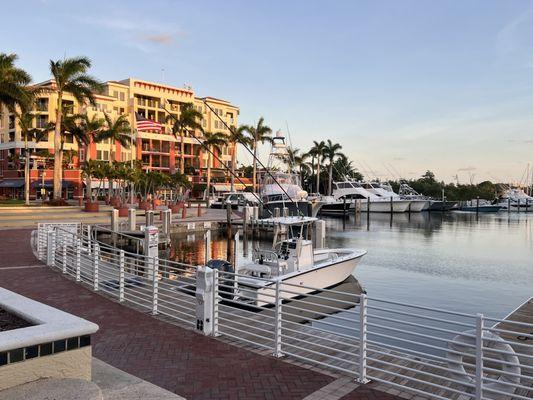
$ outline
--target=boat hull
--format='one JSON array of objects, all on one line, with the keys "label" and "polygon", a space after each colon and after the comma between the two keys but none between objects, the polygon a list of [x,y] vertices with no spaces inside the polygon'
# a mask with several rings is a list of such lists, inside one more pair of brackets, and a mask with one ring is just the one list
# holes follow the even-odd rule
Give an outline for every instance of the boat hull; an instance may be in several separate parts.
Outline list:
[{"label": "boat hull", "polygon": [[306,216],[312,216],[313,212],[311,203],[307,201],[297,201],[293,202],[289,201],[274,201],[272,202],[264,203],[261,218],[269,218],[275,215],[275,209],[278,208],[281,216],[283,213],[283,207],[288,209],[289,216],[295,216],[299,215]]},{"label": "boat hull", "polygon": [[457,208],[458,203],[457,202],[449,201],[431,201],[430,204],[428,211],[450,211]]},{"label": "boat hull", "polygon": [[[391,213],[391,201],[370,201],[370,212]],[[409,206],[411,202],[410,200],[397,200],[392,202],[392,211],[395,213],[402,213],[407,211]],[[363,200],[361,206],[361,212],[368,212],[369,203]]]},{"label": "boat hull", "polygon": [[430,202],[426,200],[409,200],[411,201],[410,208],[408,208],[408,211],[413,212],[420,212],[428,209],[429,207]]},{"label": "boat hull", "polygon": [[325,215],[342,216],[350,211],[351,207],[352,209],[354,205],[348,202],[347,203],[341,202],[336,202],[334,203],[326,203],[321,206],[320,213],[321,215]]},{"label": "boat hull", "polygon": [[474,206],[464,206],[459,208],[460,211],[471,212],[484,212],[482,213],[496,212],[500,211],[502,207],[498,205],[482,205],[478,207]]},{"label": "boat hull", "polygon": [[[283,299],[291,299],[296,297],[314,292],[320,289],[326,289],[346,280],[353,272],[366,252],[355,252],[352,257],[344,257],[337,262],[329,264],[326,266],[313,268],[296,275],[281,279],[280,284],[281,290],[284,290],[282,294]],[[255,305],[259,307],[264,307],[274,304],[275,288],[276,284],[272,282],[256,289],[239,287],[246,298],[255,298]],[[323,252],[330,252],[336,250],[327,249],[325,250],[318,250],[314,252],[317,256]]]}]

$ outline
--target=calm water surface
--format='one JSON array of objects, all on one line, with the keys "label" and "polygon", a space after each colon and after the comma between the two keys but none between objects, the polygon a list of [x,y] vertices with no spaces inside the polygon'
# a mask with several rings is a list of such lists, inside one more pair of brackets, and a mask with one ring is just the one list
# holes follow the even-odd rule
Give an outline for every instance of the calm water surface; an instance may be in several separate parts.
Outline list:
[{"label": "calm water surface", "polygon": [[[480,214],[478,220],[472,213],[428,213],[396,215],[390,221],[390,215],[371,214],[370,225],[367,226],[366,213],[357,221],[353,216],[343,224],[342,219],[327,218],[327,247],[351,247],[367,249],[368,253],[355,271],[354,275],[370,296],[470,313],[481,313],[493,317],[503,317],[528,298],[533,296],[533,214]],[[173,245],[167,257],[180,261],[196,264],[202,262],[204,255],[203,235],[187,235],[177,235],[173,237]],[[228,243],[223,233],[213,235],[212,257],[228,259]]]}]

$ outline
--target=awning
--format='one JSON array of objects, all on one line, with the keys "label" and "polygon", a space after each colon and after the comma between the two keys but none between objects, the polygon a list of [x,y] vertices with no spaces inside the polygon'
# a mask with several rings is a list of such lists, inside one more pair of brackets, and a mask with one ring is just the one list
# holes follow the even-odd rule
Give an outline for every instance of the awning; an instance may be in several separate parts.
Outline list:
[{"label": "awning", "polygon": [[[218,184],[216,183],[212,185],[215,191],[220,192],[229,192],[231,189],[231,185],[229,184]],[[242,184],[240,183],[235,183],[234,185],[234,189],[237,191],[244,190],[245,188],[246,187]]]},{"label": "awning", "polygon": [[[31,188],[35,188],[39,189],[43,188],[48,189],[53,189],[53,181],[44,181],[44,187],[43,185],[42,181],[36,181],[31,184]],[[71,188],[74,186],[72,182],[71,181],[63,180],[62,183],[62,189]]]},{"label": "awning", "polygon": [[7,179],[0,182],[0,188],[20,188],[24,186],[24,179]]}]

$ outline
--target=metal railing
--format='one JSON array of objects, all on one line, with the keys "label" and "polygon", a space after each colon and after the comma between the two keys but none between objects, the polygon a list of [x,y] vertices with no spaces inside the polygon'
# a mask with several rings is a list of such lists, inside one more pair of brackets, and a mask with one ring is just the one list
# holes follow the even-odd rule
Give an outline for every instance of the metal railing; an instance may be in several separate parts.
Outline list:
[{"label": "metal railing", "polygon": [[[174,321],[272,354],[353,377],[361,383],[375,381],[436,399],[531,399],[533,395],[533,324],[464,313],[370,297],[344,289],[320,289],[293,282],[254,278],[262,283],[253,287],[242,285],[247,277],[236,273],[212,270],[205,285],[205,293],[198,290],[204,277],[195,266],[132,253],[99,244],[79,226],[59,224],[39,224],[37,246],[40,259],[93,289],[124,303],[145,311],[164,316]],[[199,322],[199,308],[204,314],[204,321],[209,324],[209,329]]]}]

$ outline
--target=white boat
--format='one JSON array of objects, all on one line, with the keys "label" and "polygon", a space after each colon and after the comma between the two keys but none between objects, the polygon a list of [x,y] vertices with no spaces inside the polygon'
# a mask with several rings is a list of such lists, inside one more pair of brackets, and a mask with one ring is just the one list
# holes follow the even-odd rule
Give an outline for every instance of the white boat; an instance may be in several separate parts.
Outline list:
[{"label": "white boat", "polygon": [[384,197],[393,197],[395,201],[402,200],[406,200],[410,201],[410,205],[408,207],[407,211],[412,212],[420,212],[429,208],[430,202],[428,199],[418,198],[402,198],[399,194],[395,193],[390,184],[386,183],[381,183],[380,186],[384,193]]},{"label": "white boat", "polygon": [[496,204],[502,208],[500,209],[515,211],[524,211],[529,210],[530,207],[533,207],[533,197],[526,194],[524,190],[520,188],[509,188],[502,193]]},{"label": "white boat", "polygon": [[289,155],[285,141],[285,137],[281,131],[277,131],[273,138],[267,166],[267,170],[262,177],[260,187],[260,195],[263,202],[263,217],[267,218],[273,216],[275,208],[281,209],[287,208],[289,215],[310,216],[316,216],[318,209],[317,204],[313,204],[307,199],[308,193],[302,189],[299,174],[291,172]]},{"label": "white boat", "polygon": [[284,299],[297,297],[321,289],[326,289],[343,281],[351,275],[366,251],[346,248],[330,249],[314,249],[312,241],[307,239],[312,225],[318,219],[311,217],[279,217],[266,220],[275,226],[273,249],[257,249],[253,251],[252,261],[238,267],[237,272],[235,298],[246,303],[261,307],[273,303],[276,285],[281,284]]},{"label": "white boat", "polygon": [[410,186],[406,183],[400,183],[399,194],[398,194],[401,199],[410,200],[411,202],[411,211],[415,212],[420,211],[424,211],[429,210],[431,203],[431,199],[417,192]]},{"label": "white boat", "polygon": [[[391,205],[390,196],[388,198],[381,197],[365,188],[360,182],[356,182],[347,178],[345,181],[333,183],[333,197],[336,199],[341,199],[345,197],[353,203],[358,200],[361,202],[361,212],[376,212],[391,213]],[[392,200],[392,210],[394,213],[407,211],[410,202],[403,200]]]}]

